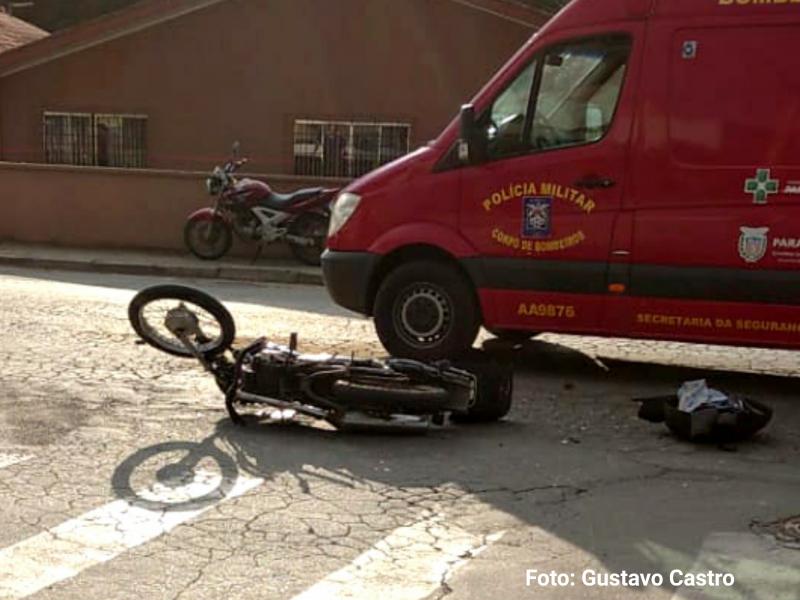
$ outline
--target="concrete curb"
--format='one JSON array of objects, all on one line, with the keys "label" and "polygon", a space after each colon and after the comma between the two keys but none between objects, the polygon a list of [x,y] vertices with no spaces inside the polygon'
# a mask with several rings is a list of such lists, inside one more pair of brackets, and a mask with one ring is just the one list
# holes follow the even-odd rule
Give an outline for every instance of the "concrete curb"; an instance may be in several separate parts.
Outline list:
[{"label": "concrete curb", "polygon": [[315,285],[324,285],[321,272],[315,272],[283,266],[247,266],[204,264],[193,266],[146,263],[131,263],[108,260],[79,260],[48,258],[29,256],[5,256],[0,254],[0,265],[27,268],[130,275],[151,275],[155,276],[229,280],[256,283],[273,283]]}]

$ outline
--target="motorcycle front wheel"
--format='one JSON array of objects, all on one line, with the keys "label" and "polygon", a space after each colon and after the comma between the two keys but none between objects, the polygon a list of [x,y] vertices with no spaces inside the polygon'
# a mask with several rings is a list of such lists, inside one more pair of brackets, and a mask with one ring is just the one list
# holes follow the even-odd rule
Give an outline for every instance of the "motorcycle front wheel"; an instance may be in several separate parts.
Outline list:
[{"label": "motorcycle front wheel", "polygon": [[231,229],[227,223],[219,218],[212,220],[189,220],[184,229],[184,238],[185,244],[191,253],[202,260],[216,260],[227,254],[231,247],[233,238]]},{"label": "motorcycle front wheel", "polygon": [[217,300],[204,292],[193,288],[177,285],[159,285],[142,290],[130,301],[128,313],[130,323],[141,339],[148,344],[171,355],[192,359],[193,355],[189,350],[166,326],[166,318],[169,312],[176,309],[184,309],[190,311],[196,319],[197,327],[190,340],[204,356],[213,356],[223,352],[232,345],[236,334],[234,320],[228,310]]},{"label": "motorcycle front wheel", "polygon": [[296,218],[289,226],[289,235],[298,238],[304,238],[314,242],[306,245],[295,242],[289,241],[290,251],[302,263],[313,266],[319,266],[321,262],[321,256],[325,249],[329,224],[329,217],[318,213],[304,213]]}]

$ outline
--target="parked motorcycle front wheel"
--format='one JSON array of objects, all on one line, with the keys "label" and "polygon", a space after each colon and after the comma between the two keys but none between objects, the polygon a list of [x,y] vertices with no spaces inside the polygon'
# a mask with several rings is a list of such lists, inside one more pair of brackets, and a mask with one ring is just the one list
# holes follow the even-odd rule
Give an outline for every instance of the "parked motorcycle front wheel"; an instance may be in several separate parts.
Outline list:
[{"label": "parked motorcycle front wheel", "polygon": [[312,243],[304,244],[289,240],[289,246],[292,253],[301,263],[318,267],[321,263],[321,256],[325,249],[329,224],[329,217],[318,213],[306,213],[301,215],[289,225],[289,235],[296,238],[308,239]]},{"label": "parked motorcycle front wheel", "polygon": [[190,252],[202,260],[216,260],[227,254],[231,247],[233,239],[231,228],[226,222],[220,219],[208,220],[198,220],[188,220],[184,230],[184,241]]}]

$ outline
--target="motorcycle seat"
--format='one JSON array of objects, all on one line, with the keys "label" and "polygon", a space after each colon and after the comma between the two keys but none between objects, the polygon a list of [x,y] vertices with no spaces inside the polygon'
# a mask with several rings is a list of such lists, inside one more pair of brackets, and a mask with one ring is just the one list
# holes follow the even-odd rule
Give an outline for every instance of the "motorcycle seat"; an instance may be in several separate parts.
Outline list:
[{"label": "motorcycle seat", "polygon": [[262,200],[262,204],[268,208],[276,210],[283,210],[311,199],[319,195],[323,192],[323,188],[309,188],[299,190],[289,194],[281,194],[274,192]]}]

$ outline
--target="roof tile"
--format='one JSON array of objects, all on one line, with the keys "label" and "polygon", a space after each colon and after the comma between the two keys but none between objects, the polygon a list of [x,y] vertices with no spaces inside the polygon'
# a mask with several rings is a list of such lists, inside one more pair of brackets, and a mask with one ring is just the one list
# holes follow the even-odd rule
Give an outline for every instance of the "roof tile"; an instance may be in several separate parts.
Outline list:
[{"label": "roof tile", "polygon": [[12,16],[0,10],[0,53],[21,46],[48,36],[47,32],[33,25]]}]

